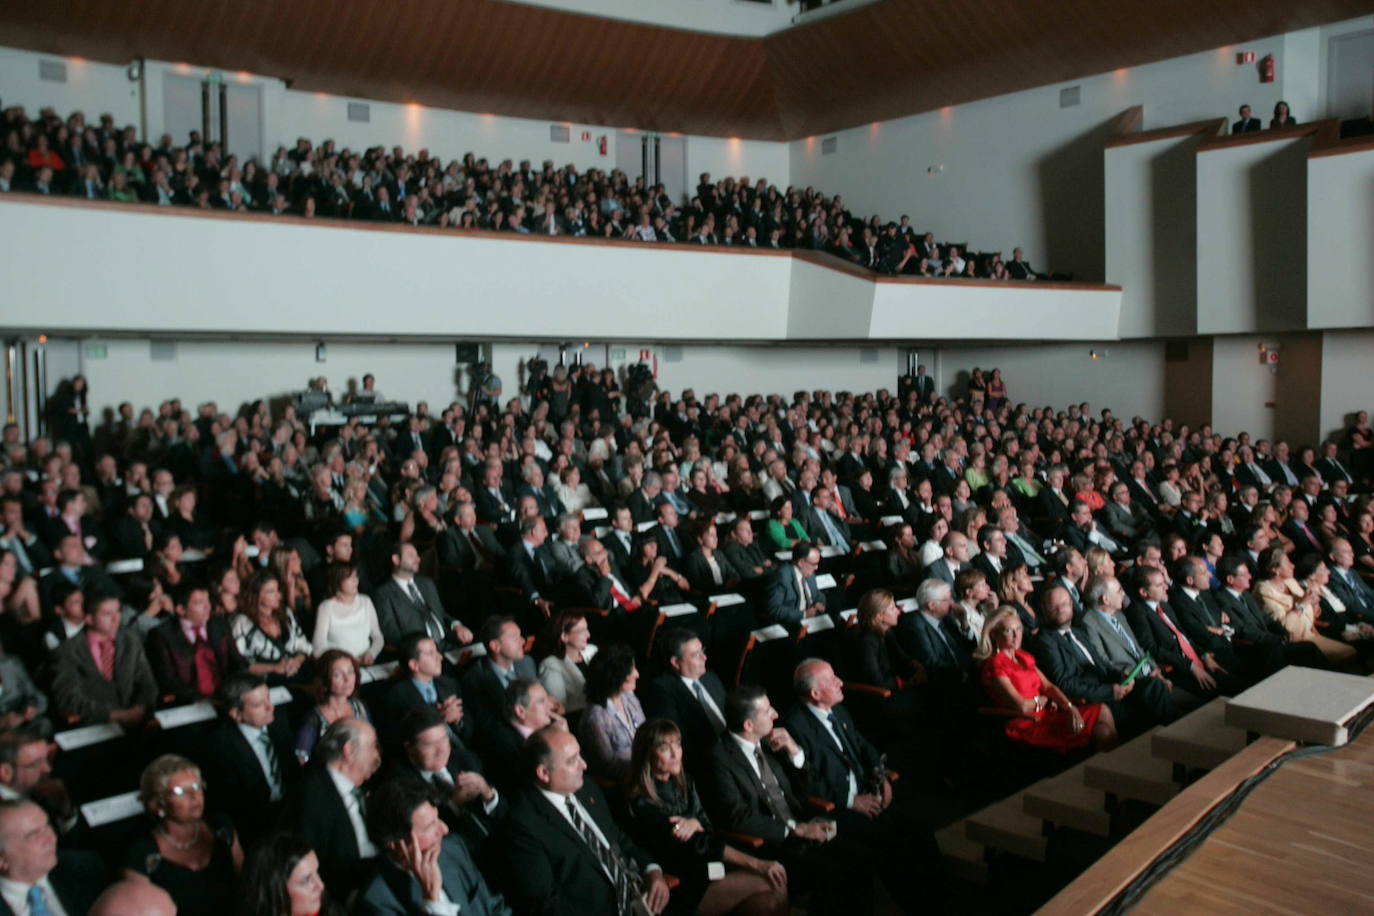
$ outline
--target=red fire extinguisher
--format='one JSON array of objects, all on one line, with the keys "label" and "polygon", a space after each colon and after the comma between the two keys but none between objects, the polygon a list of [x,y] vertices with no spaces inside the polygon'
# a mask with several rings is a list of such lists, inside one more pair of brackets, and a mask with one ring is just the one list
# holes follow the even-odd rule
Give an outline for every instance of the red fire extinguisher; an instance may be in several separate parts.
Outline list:
[{"label": "red fire extinguisher", "polygon": [[607,155],[608,144],[607,135],[603,135],[598,138],[597,143],[599,154],[603,157]]},{"label": "red fire extinguisher", "polygon": [[1276,78],[1276,65],[1273,55],[1266,55],[1260,62],[1259,66],[1261,83],[1273,83]]}]

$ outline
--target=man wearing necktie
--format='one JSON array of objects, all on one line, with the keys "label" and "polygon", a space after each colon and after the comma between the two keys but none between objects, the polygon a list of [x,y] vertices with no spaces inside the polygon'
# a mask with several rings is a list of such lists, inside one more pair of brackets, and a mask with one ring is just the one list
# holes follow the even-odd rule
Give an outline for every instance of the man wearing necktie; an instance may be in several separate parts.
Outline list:
[{"label": "man wearing necktie", "polygon": [[766,616],[769,621],[791,627],[799,627],[803,621],[826,611],[826,599],[818,587],[815,576],[821,561],[819,548],[807,541],[802,541],[794,546],[791,563],[780,566],[771,578],[766,598]]},{"label": "man wearing necktie", "polygon": [[1163,674],[1156,659],[1149,657],[1122,614],[1125,598],[1125,592],[1119,581],[1113,576],[1095,576],[1089,582],[1084,592],[1085,613],[1083,623],[1083,630],[1092,649],[1119,681],[1124,680],[1143,659],[1146,666],[1137,674],[1138,679],[1155,679],[1170,693],[1174,705],[1181,714],[1199,706],[1201,700],[1180,688],[1176,688]]},{"label": "man wearing necktie", "polygon": [[1032,645],[1032,651],[1039,666],[1049,680],[1076,701],[1107,703],[1123,737],[1137,734],[1154,725],[1166,723],[1178,717],[1168,689],[1155,677],[1138,677],[1130,684],[1122,684],[1109,663],[1090,647],[1091,639],[1085,631],[1073,626],[1073,604],[1067,591],[1059,584],[1046,589],[1042,602],[1042,626]]},{"label": "man wearing necktie", "polygon": [[849,553],[851,546],[851,536],[847,525],[832,515],[833,497],[829,490],[818,485],[812,491],[812,505],[810,516],[813,539],[830,546],[838,548],[845,554]]},{"label": "man wearing necktie", "polygon": [[659,543],[659,556],[664,557],[672,569],[678,572],[683,572],[687,551],[680,532],[680,517],[678,512],[670,502],[660,502],[657,509],[658,525],[654,532]]},{"label": "man wearing necktie", "polygon": [[0,845],[7,853],[0,858],[0,900],[8,913],[26,913],[30,916],[85,916],[108,882],[104,868],[97,855],[84,852],[58,852],[56,835],[43,809],[35,803],[26,800],[0,801]]},{"label": "man wearing necktie", "polygon": [[1331,579],[1328,587],[1345,606],[1347,615],[1364,627],[1374,625],[1374,591],[1353,568],[1354,552],[1350,541],[1345,538],[1337,538],[1332,541],[1330,549]]},{"label": "man wearing necktie", "polygon": [[424,783],[435,790],[440,798],[439,814],[448,826],[458,832],[475,853],[490,835],[493,828],[508,812],[503,799],[485,778],[481,760],[461,740],[454,737],[442,712],[433,706],[413,708],[400,723],[400,733],[405,759],[395,765],[389,775],[393,779]]},{"label": "man wearing necktie", "polygon": [[560,916],[588,913],[628,916],[641,905],[651,914],[660,913],[668,903],[670,892],[660,867],[623,832],[612,818],[610,806],[596,784],[584,778],[586,767],[576,737],[555,727],[546,727],[531,735],[524,751],[526,785],[516,798],[503,838],[501,887],[516,912],[536,912]]}]

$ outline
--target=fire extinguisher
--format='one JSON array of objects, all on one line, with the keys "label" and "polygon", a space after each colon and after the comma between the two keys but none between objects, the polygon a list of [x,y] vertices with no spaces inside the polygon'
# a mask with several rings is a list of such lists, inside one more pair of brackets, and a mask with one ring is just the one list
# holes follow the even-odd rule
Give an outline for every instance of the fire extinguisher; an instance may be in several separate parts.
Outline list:
[{"label": "fire extinguisher", "polygon": [[1273,83],[1276,78],[1276,65],[1273,55],[1266,55],[1260,62],[1259,66],[1261,83]]},{"label": "fire extinguisher", "polygon": [[601,135],[597,141],[597,146],[599,153],[603,157],[607,155],[608,144],[607,135]]}]

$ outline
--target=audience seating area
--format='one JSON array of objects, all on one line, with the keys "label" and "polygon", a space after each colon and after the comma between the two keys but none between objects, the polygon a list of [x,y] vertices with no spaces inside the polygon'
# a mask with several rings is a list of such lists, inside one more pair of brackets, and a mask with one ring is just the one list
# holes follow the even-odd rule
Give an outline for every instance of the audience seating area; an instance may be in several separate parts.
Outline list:
[{"label": "audience seating area", "polygon": [[702,176],[690,201],[674,201],[662,186],[630,181],[621,170],[558,168],[549,160],[534,170],[529,161],[492,163],[471,153],[446,163],[427,149],[407,153],[400,145],[355,151],[326,140],[317,145],[302,137],[293,149],[278,148],[269,162],[242,161],[193,131],[182,146],[165,134],[156,145],[138,140],[136,128],[116,126],[108,113],[92,124],[79,111],[63,119],[49,108],[30,118],[21,106],[3,112],[4,151],[0,153],[0,190],[194,208],[532,234],[733,247],[819,250],[883,274],[1029,281],[1049,276],[1034,271],[1017,249],[1005,261],[1000,251],[973,252],[967,242],[937,242],[932,232],[918,232],[907,217],[856,216],[841,199],[812,189],[779,188],[763,178]]},{"label": "audience seating area", "polygon": [[[0,484],[0,797],[0,825],[29,798],[49,816],[64,853],[94,852],[84,884],[51,873],[68,912],[126,869],[165,889],[183,912],[282,914],[265,890],[294,886],[304,850],[314,850],[329,912],[445,912],[459,878],[472,893],[461,912],[625,912],[628,898],[643,895],[652,911],[787,912],[993,911],[1013,898],[1035,907],[1132,824],[1241,747],[1244,736],[1221,721],[1222,699],[1290,664],[1365,672],[1374,649],[1374,436],[1363,413],[1337,442],[1271,442],[1075,404],[1059,410],[1014,402],[1000,374],[957,399],[940,398],[922,370],[879,392],[798,391],[791,396],[685,392],[631,403],[612,370],[557,366],[530,398],[312,427],[291,403],[122,405],[112,421],[92,429],[84,378],[65,380],[49,401],[46,434],[25,443],[6,426]],[[1001,868],[1016,879],[994,902],[973,887]],[[439,860],[433,844],[435,817],[452,833]]]}]

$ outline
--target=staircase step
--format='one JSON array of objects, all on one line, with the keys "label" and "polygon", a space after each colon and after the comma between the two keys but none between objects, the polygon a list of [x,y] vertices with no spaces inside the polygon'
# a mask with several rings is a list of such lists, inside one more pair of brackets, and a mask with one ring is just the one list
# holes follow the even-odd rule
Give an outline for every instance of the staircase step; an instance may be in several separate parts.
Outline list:
[{"label": "staircase step", "polygon": [[988,871],[984,846],[967,838],[965,821],[958,821],[936,832],[935,837],[947,871],[953,877],[975,885],[983,885],[987,883]]},{"label": "staircase step", "polygon": [[1067,827],[1098,836],[1109,837],[1111,830],[1111,819],[1106,809],[1105,791],[1087,786],[1084,781],[1084,765],[1080,764],[1055,776],[1036,783],[1024,791],[1024,809],[1026,813],[1060,827]]},{"label": "staircase step", "polygon": [[1086,785],[1116,796],[1162,806],[1175,796],[1181,787],[1173,780],[1173,767],[1170,761],[1154,756],[1152,749],[1153,733],[1147,732],[1109,753],[1096,755],[1084,764],[1084,780]]},{"label": "staircase step", "polygon": [[1193,769],[1212,770],[1246,747],[1246,734],[1244,729],[1226,725],[1224,721],[1227,699],[1219,697],[1178,720],[1155,730],[1152,737],[1152,750],[1155,756]]},{"label": "staircase step", "polygon": [[967,838],[987,847],[1039,862],[1046,862],[1047,840],[1044,835],[1042,819],[1025,814],[1023,793],[1018,793],[970,815],[966,820],[965,825]]}]

